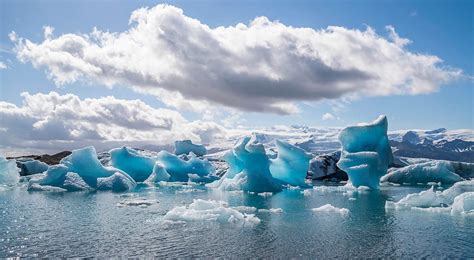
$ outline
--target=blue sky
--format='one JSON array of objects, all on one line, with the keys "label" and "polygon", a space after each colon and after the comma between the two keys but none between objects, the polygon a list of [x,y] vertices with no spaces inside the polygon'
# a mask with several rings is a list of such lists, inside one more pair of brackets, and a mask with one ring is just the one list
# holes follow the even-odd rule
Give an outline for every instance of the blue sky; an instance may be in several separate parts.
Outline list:
[{"label": "blue sky", "polygon": [[[413,41],[405,49],[417,53],[435,55],[444,61],[442,65],[462,69],[465,75],[474,75],[473,61],[474,45],[473,16],[474,2],[468,1],[265,1],[166,1],[168,3],[184,10],[184,14],[212,27],[235,25],[240,22],[247,24],[257,16],[265,16],[272,20],[278,20],[287,26],[320,29],[333,25],[353,29],[365,30],[367,26],[372,27],[380,36],[387,36],[385,26],[392,25],[400,36]],[[55,91],[61,94],[71,93],[81,98],[95,98],[111,95],[121,99],[140,99],[152,107],[165,107],[164,103],[151,95],[137,93],[124,86],[118,86],[111,88],[100,87],[100,82],[88,83],[76,82],[58,87],[47,76],[46,67],[34,68],[30,62],[22,63],[18,61],[15,54],[10,50],[15,46],[8,36],[11,31],[36,43],[44,40],[42,27],[47,25],[55,28],[54,35],[59,36],[66,33],[82,34],[91,32],[94,26],[103,31],[122,32],[129,28],[128,20],[132,11],[143,6],[153,6],[161,2],[153,1],[1,1],[0,61],[4,62],[8,68],[0,70],[1,83],[0,100],[19,105],[22,101],[21,92],[44,93]],[[412,128],[429,129],[444,127],[451,129],[464,128],[474,128],[473,121],[474,110],[473,82],[466,79],[457,79],[441,86],[439,90],[433,93],[412,95],[365,96],[345,103],[343,107],[335,110],[334,103],[340,103],[339,99],[314,102],[298,102],[299,113],[288,115],[243,111],[240,115],[245,126],[261,126],[301,124],[319,126],[341,126],[374,119],[379,113],[388,115],[391,130]],[[180,111],[187,120],[195,120],[201,117],[200,112]],[[324,113],[330,113],[340,119],[328,120],[321,120]]]}]

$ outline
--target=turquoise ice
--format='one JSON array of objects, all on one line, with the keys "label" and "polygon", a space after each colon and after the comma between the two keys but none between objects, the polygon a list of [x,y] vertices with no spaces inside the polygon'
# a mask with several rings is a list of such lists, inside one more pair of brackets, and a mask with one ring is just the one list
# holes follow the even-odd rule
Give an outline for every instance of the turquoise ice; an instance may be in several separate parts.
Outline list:
[{"label": "turquoise ice", "polygon": [[348,174],[349,180],[355,187],[366,186],[374,189],[378,189],[380,184],[380,178],[387,173],[388,166],[393,162],[393,157],[389,142],[387,135],[388,122],[386,116],[378,116],[380,117],[371,123],[347,127],[341,131],[339,138],[342,147],[341,158],[337,164],[337,166]]},{"label": "turquoise ice", "polygon": [[19,170],[16,165],[16,161],[14,160],[8,160],[4,157],[0,155],[0,185],[10,185],[18,183],[19,179]]},{"label": "turquoise ice", "polygon": [[111,156],[110,164],[114,167],[119,169],[125,172],[130,176],[137,182],[142,182],[146,180],[152,173],[155,163],[156,159],[146,156],[142,155],[137,151],[133,149],[125,147],[113,149],[109,152]]},{"label": "turquoise ice", "polygon": [[93,146],[75,150],[73,150],[71,154],[60,161],[60,164],[49,167],[45,173],[33,177],[29,182],[29,190],[39,190],[40,186],[51,187],[56,187],[71,191],[95,189],[103,190],[124,191],[131,190],[136,186],[136,182],[126,173],[116,168],[103,166],[98,159],[95,149]]},{"label": "turquoise ice", "polygon": [[188,161],[184,160],[175,155],[165,151],[160,151],[156,157],[157,162],[161,164],[170,176],[170,181],[174,181],[187,182],[189,179],[194,177],[195,180],[201,182],[201,181],[205,182],[206,178],[195,178],[195,176],[202,177],[213,175],[215,173],[215,169],[213,165],[206,159],[202,160],[197,158],[192,152]]},{"label": "turquoise ice", "polygon": [[303,187],[309,185],[305,182],[309,166],[309,162],[312,157],[302,149],[283,141],[277,139],[275,142],[278,152],[277,158],[271,159],[270,168],[271,175],[275,178],[285,183],[289,184],[293,186],[298,186]]}]

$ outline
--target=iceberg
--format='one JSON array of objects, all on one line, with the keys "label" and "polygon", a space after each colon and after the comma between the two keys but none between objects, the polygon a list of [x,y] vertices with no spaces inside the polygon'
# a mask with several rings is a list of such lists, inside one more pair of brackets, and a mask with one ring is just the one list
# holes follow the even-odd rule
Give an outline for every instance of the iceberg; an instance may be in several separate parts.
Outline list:
[{"label": "iceberg", "polygon": [[317,208],[313,208],[312,211],[316,213],[322,212],[325,213],[336,213],[341,215],[342,216],[346,217],[349,215],[350,211],[346,208],[339,208],[334,206],[330,204],[326,204],[322,206]]},{"label": "iceberg", "polygon": [[183,160],[175,155],[165,151],[160,151],[156,157],[157,162],[159,162],[170,176],[169,181],[187,182],[190,178],[190,174],[196,175],[200,177],[210,176],[215,173],[215,169],[213,165],[206,159],[202,160],[198,158],[192,153],[188,161]]},{"label": "iceberg", "polygon": [[402,209],[419,208],[442,207],[446,207],[453,204],[456,198],[464,193],[474,192],[474,180],[469,180],[465,181],[461,181],[456,183],[451,187],[443,191],[435,191],[433,186],[429,189],[425,191],[419,193],[409,194],[397,202],[387,201],[385,207],[388,208]]},{"label": "iceberg", "polygon": [[276,139],[275,142],[278,152],[277,158],[270,160],[270,170],[272,177],[292,186],[297,186],[304,187],[309,185],[305,182],[309,166],[309,162],[312,157],[302,149],[283,141]]},{"label": "iceberg", "polygon": [[336,165],[348,174],[349,180],[354,187],[365,186],[374,189],[378,189],[380,184],[380,178],[386,174],[388,167],[393,161],[393,157],[388,138],[387,133],[388,122],[386,116],[381,116],[371,123],[347,127],[341,131],[339,137],[342,147],[341,158]]},{"label": "iceberg", "polygon": [[8,160],[4,157],[0,155],[0,185],[13,185],[19,182],[20,177],[19,173],[19,169],[17,168],[16,161],[14,160]]},{"label": "iceberg", "polygon": [[175,154],[177,155],[193,153],[198,156],[202,156],[208,153],[206,149],[203,145],[193,144],[191,140],[183,140],[181,141],[175,141]]},{"label": "iceberg", "polygon": [[49,167],[46,172],[30,179],[28,187],[28,190],[41,190],[41,186],[55,187],[70,191],[83,190],[96,189],[103,190],[122,191],[131,190],[136,186],[136,182],[126,173],[116,168],[103,166],[98,159],[95,149],[93,146],[75,150],[73,150],[71,154],[60,161],[60,164]]},{"label": "iceberg", "polygon": [[456,197],[451,208],[451,214],[472,215],[474,215],[474,192],[466,192]]},{"label": "iceberg", "polygon": [[193,203],[187,206],[178,206],[170,210],[164,217],[165,220],[176,222],[184,221],[185,222],[217,222],[223,224],[228,224],[238,226],[251,226],[260,223],[260,219],[253,214],[247,214],[239,211],[228,206],[227,202],[210,200],[194,199]]},{"label": "iceberg", "polygon": [[152,158],[139,154],[139,152],[133,149],[125,147],[109,150],[110,156],[110,163],[112,166],[125,172],[137,182],[143,182],[152,174],[156,160]]},{"label": "iceberg", "polygon": [[440,182],[443,184],[452,184],[464,180],[463,176],[466,178],[474,177],[474,163],[467,163],[444,161],[429,161],[427,162],[419,163],[392,170],[387,174],[381,178],[381,181],[402,184],[406,183],[411,184],[415,184],[422,183],[426,184],[430,182]]},{"label": "iceberg", "polygon": [[18,165],[20,168],[20,175],[22,176],[26,176],[44,172],[47,171],[49,166],[45,163],[37,160],[30,160],[26,161],[18,161]]},{"label": "iceberg", "polygon": [[[232,158],[228,161],[231,171],[225,174],[219,182],[218,186],[222,189],[226,190],[230,190],[229,187],[244,191],[261,193],[262,192],[276,192],[282,190],[282,182],[273,178],[269,168],[270,168],[270,161],[262,144],[257,142],[255,138],[251,138],[247,136],[240,140],[231,151],[232,155],[228,154],[224,159]],[[241,169],[241,172],[233,176],[228,178],[227,174],[233,175],[236,169]]]},{"label": "iceberg", "polygon": [[169,180],[171,176],[166,170],[162,164],[158,162],[156,162],[153,168],[152,173],[145,181],[147,183],[152,183],[157,184],[162,181],[167,181]]}]

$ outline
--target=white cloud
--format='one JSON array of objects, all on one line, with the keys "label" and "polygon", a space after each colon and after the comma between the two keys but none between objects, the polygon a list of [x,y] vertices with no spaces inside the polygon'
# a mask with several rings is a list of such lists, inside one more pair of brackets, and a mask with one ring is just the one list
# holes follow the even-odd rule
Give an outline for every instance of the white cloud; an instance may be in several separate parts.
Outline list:
[{"label": "white cloud", "polygon": [[333,120],[336,118],[330,113],[326,113],[322,116],[322,120],[326,121],[329,120]]},{"label": "white cloud", "polygon": [[71,94],[61,95],[55,92],[51,92],[47,94],[36,94],[22,93],[23,101],[22,106],[0,101],[0,147],[4,150],[38,149],[43,151],[79,148],[88,145],[96,145],[100,150],[122,145],[140,146],[145,145],[163,145],[172,143],[178,139],[191,139],[198,142],[209,143],[225,134],[225,129],[220,125],[210,122],[197,121],[189,122],[177,112],[169,109],[153,108],[139,100],[125,100],[112,97],[92,98],[81,99],[77,96]]},{"label": "white cloud", "polygon": [[8,67],[5,63],[0,61],[0,70],[2,70],[8,68]]},{"label": "white cloud", "polygon": [[168,105],[180,108],[204,110],[215,104],[247,111],[270,112],[284,114],[298,112],[297,101],[313,101],[351,96],[377,96],[430,93],[437,90],[441,85],[459,77],[463,71],[442,67],[442,60],[436,56],[411,52],[405,48],[410,40],[399,37],[392,26],[387,26],[389,39],[382,37],[369,27],[365,30],[351,29],[334,26],[319,30],[289,26],[277,21],[270,21],[265,17],[258,17],[246,25],[241,23],[234,26],[212,28],[196,19],[184,15],[182,10],[168,5],[158,5],[152,8],[142,8],[133,12],[130,18],[130,28],[123,32],[104,32],[95,28],[90,34],[65,34],[54,38],[52,27],[45,27],[45,41],[37,43],[18,37],[13,31],[9,38],[16,43],[16,55],[22,62],[30,62],[36,67],[46,67],[49,76],[59,85],[82,81],[109,86],[120,85],[130,86],[133,90],[156,96]]}]

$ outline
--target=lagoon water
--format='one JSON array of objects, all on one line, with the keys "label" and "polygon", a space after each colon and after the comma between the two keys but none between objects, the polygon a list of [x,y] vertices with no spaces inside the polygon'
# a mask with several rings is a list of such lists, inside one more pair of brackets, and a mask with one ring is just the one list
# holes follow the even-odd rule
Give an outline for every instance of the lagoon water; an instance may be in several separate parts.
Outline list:
[{"label": "lagoon water", "polygon": [[[380,191],[367,191],[352,194],[355,200],[340,192],[323,193],[312,190],[309,196],[304,196],[300,190],[288,190],[266,197],[254,194],[212,191],[199,186],[192,188],[202,190],[182,193],[183,189],[178,187],[158,187],[139,186],[134,193],[122,194],[109,192],[69,193],[27,192],[24,186],[0,192],[0,257],[28,256],[37,257],[103,257],[118,256],[197,257],[277,257],[281,258],[298,257],[355,257],[430,257],[441,258],[446,257],[469,258],[474,257],[474,218],[414,210],[385,210],[385,201],[399,199],[407,194],[421,191],[427,187],[405,187],[383,186]],[[196,198],[228,201],[230,206],[244,205],[259,208],[283,208],[282,214],[256,212],[261,222],[255,226],[239,227],[210,222],[171,223],[164,221],[164,215],[175,206],[190,203]],[[348,217],[335,213],[314,213],[311,209],[328,203],[351,210]],[[148,207],[132,206],[117,206],[128,196],[159,200]]]}]

